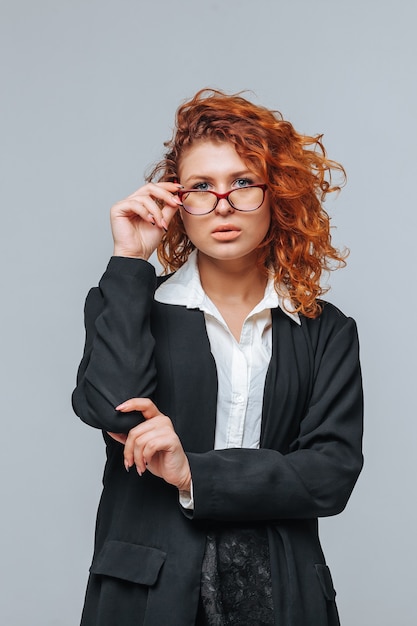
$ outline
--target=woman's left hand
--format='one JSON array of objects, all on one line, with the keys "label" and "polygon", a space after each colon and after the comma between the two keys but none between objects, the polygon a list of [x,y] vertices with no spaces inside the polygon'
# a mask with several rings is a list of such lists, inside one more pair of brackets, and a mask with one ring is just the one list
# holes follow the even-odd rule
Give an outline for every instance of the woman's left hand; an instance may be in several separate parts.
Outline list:
[{"label": "woman's left hand", "polygon": [[163,479],[168,483],[173,485],[182,491],[190,491],[191,474],[188,460],[178,436],[175,431],[169,417],[161,413],[153,402],[147,398],[131,398],[115,408],[120,412],[140,411],[146,420],[132,429],[128,434],[108,433],[113,439],[125,445],[124,454],[125,466],[127,470],[134,464],[140,476],[148,469],[152,474]]}]

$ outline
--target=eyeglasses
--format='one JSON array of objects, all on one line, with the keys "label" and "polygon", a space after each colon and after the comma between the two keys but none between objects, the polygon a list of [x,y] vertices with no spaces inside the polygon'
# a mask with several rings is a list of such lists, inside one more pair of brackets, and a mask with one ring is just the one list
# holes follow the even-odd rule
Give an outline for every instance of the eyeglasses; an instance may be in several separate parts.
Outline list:
[{"label": "eyeglasses", "polygon": [[234,189],[223,194],[208,190],[179,190],[178,196],[182,203],[184,210],[190,214],[195,215],[204,215],[210,213],[217,207],[218,203],[221,199],[226,199],[233,209],[244,212],[248,212],[256,210],[263,204],[267,187],[266,183]]}]

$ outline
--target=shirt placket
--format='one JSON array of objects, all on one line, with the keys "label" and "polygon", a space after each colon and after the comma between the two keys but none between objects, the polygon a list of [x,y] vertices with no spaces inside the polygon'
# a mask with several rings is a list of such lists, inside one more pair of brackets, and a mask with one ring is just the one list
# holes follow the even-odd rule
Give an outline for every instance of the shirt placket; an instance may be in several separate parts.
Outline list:
[{"label": "shirt placket", "polygon": [[245,423],[248,401],[250,374],[250,363],[247,357],[247,348],[251,346],[252,334],[251,325],[245,322],[242,329],[240,343],[234,342],[233,347],[231,384],[232,382],[231,397],[231,405],[228,423],[227,444],[227,448],[242,447],[244,434]]}]

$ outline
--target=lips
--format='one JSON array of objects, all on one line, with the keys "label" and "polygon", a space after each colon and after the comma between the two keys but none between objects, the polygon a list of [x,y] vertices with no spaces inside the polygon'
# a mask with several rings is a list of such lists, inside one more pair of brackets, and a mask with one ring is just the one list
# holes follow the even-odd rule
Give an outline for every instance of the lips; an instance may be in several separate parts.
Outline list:
[{"label": "lips", "polygon": [[240,235],[241,231],[240,229],[232,224],[223,224],[218,226],[213,230],[211,234],[217,241],[231,241],[235,239]]},{"label": "lips", "polygon": [[212,232],[224,232],[235,231],[239,231],[241,230],[232,224],[222,224],[215,228]]}]

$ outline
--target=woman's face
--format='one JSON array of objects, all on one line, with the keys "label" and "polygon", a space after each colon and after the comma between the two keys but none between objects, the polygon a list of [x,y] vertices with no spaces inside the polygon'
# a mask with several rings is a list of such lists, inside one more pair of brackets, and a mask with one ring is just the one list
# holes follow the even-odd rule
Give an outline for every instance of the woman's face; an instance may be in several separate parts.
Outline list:
[{"label": "woman's face", "polygon": [[[228,261],[242,259],[256,256],[256,249],[263,240],[268,231],[270,223],[270,208],[267,191],[264,201],[258,209],[248,212],[236,211],[226,199],[220,199],[213,212],[203,215],[192,215],[180,208],[181,217],[188,237],[200,253],[214,259]],[[234,189],[265,182],[252,172],[239,156],[231,143],[201,140],[190,147],[182,156],[179,165],[180,183],[188,190],[210,190],[222,194]]]}]

